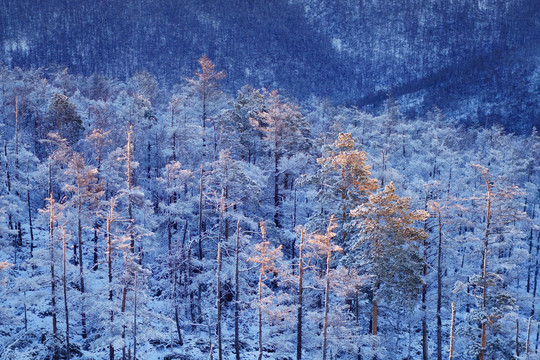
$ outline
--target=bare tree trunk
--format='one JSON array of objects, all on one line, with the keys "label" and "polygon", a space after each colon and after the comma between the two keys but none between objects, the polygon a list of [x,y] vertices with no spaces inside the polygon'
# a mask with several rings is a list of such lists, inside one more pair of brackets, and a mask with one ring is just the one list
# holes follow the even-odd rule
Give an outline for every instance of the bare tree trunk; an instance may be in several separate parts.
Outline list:
[{"label": "bare tree trunk", "polygon": [[530,317],[529,318],[527,330],[526,346],[525,350],[528,358],[530,342],[530,338],[531,324],[532,316]]},{"label": "bare tree trunk", "polygon": [[66,233],[64,228],[62,228],[63,252],[63,273],[62,278],[63,284],[64,306],[65,313],[66,333],[66,356],[69,360],[71,356],[70,351],[69,328],[69,315],[67,297],[67,293],[66,270]]},{"label": "bare tree trunk", "polygon": [[535,315],[536,291],[537,292],[538,277],[540,266],[539,262],[540,252],[540,233],[538,233],[537,242],[535,261],[535,268],[533,282],[533,296],[531,310],[531,316]]},{"label": "bare tree trunk", "polygon": [[455,305],[453,301],[451,305],[452,311],[451,320],[450,339],[449,356],[449,360],[452,360],[453,358],[453,353],[454,335],[455,315]]},{"label": "bare tree trunk", "polygon": [[276,108],[277,96],[274,100],[274,222],[277,228],[281,227],[279,219],[279,207],[280,203],[279,190],[279,171],[278,167],[279,163],[279,158],[277,130],[278,125],[277,120]]},{"label": "bare tree trunk", "polygon": [[437,267],[437,307],[436,311],[437,321],[437,359],[442,360],[442,321],[441,317],[442,297],[442,225],[441,212],[439,208],[438,213],[438,244]]},{"label": "bare tree trunk", "polygon": [[[106,220],[107,234],[107,257],[108,273],[109,295],[109,300],[112,306],[113,297],[112,282],[112,246],[111,225],[113,221],[114,217],[114,202],[115,200],[114,197],[110,199],[110,211],[108,215]],[[112,342],[109,345],[109,359],[114,360],[114,348]],[[113,325],[114,317],[112,308],[110,312],[110,316],[111,328]]]},{"label": "bare tree trunk", "polygon": [[133,339],[133,359],[136,360],[137,340],[137,289],[138,273],[136,269],[135,271],[134,284],[134,312]]},{"label": "bare tree trunk", "polygon": [[81,335],[84,340],[87,336],[86,322],[85,305],[85,287],[84,276],[83,257],[82,238],[81,209],[82,211],[81,192],[81,183],[80,174],[77,174],[77,185],[78,207],[77,209],[78,213],[78,235],[79,257],[80,286],[81,298],[81,321],[82,333]]},{"label": "bare tree trunk", "polygon": [[258,293],[258,335],[259,351],[258,360],[262,360],[263,355],[262,338],[262,294],[263,272],[263,268],[261,265],[260,276],[259,274]]},{"label": "bare tree trunk", "polygon": [[[202,261],[203,255],[202,245],[203,235],[203,178],[204,171],[203,166],[201,163],[200,175],[200,179],[199,210],[199,239],[198,244],[199,256],[199,260]],[[202,324],[202,312],[201,303],[202,285],[203,284],[199,283],[198,288],[198,298],[197,302],[198,316],[198,322]]]},{"label": "bare tree trunk", "polygon": [[[188,262],[187,266],[188,266],[187,276],[188,276],[185,283],[186,285],[186,289],[189,293],[190,306],[191,326],[193,331],[195,329],[196,317],[195,311],[194,296],[194,291],[191,290],[188,285],[193,282],[193,270],[191,260],[191,246],[188,246],[187,253]],[[190,238],[190,243],[188,244],[191,244],[191,235]]]},{"label": "bare tree trunk", "polygon": [[239,229],[239,219],[237,222],[237,227],[236,232],[237,230],[235,253],[235,299],[234,322],[234,329],[235,333],[234,342],[235,352],[236,356],[236,360],[240,360],[239,334],[239,240],[240,236]]},{"label": "bare tree trunk", "polygon": [[33,258],[34,240],[33,226],[32,219],[31,203],[30,198],[30,190],[29,169],[29,165],[27,160],[26,172],[27,182],[27,197],[28,219],[29,223],[30,241],[30,258]]},{"label": "bare tree trunk", "polygon": [[[19,150],[18,120],[18,98],[19,97],[15,96],[15,171],[14,175],[17,182],[19,179]],[[18,236],[18,246],[22,246],[22,231],[21,222],[17,221],[16,227],[18,232],[17,238]],[[15,189],[15,194],[18,198],[20,195],[17,189]]]},{"label": "bare tree trunk", "polygon": [[[167,198],[169,208],[167,216],[168,216],[167,221],[168,247],[169,255],[170,257],[172,250],[172,223],[170,207],[173,202],[173,196],[168,195]],[[171,188],[170,179],[170,171],[167,171],[167,188],[169,189]]]},{"label": "bare tree trunk", "polygon": [[[427,281],[424,281],[422,287],[422,351],[422,360],[428,360],[429,355],[428,342],[428,335],[427,312]],[[428,239],[427,236],[423,241],[424,255],[423,274],[425,280],[428,274],[427,257]],[[425,203],[425,211],[427,211],[427,207],[429,196],[429,192],[426,192]],[[424,222],[424,231],[428,232],[427,231],[427,218]],[[439,357],[438,360],[442,360]]]},{"label": "bare tree trunk", "polygon": [[151,146],[150,141],[148,141],[147,148],[147,179],[151,179]]},{"label": "bare tree trunk", "polygon": [[329,277],[330,271],[331,253],[332,249],[329,245],[327,256],[326,276],[325,297],[324,317],[323,332],[323,349],[322,360],[326,360],[327,344],[327,336],[328,314],[328,305],[329,299],[330,283],[330,279]]},{"label": "bare tree trunk", "polygon": [[19,145],[18,128],[18,98],[19,97],[15,96],[15,156],[16,154],[15,161],[15,167],[17,171],[18,169],[18,157],[19,153],[18,149]]},{"label": "bare tree trunk", "polygon": [[[180,346],[183,346],[183,340],[180,326],[178,306],[178,298],[177,300],[178,294],[177,290],[178,278],[178,268],[177,266],[178,262],[177,258],[179,253],[179,243],[177,240],[176,250],[175,248],[174,256],[172,260],[174,265],[173,266],[173,272],[174,274],[172,284],[173,287],[172,292],[172,298],[174,309],[174,314],[177,332]],[[171,342],[171,352],[172,350],[172,340]],[[185,231],[184,234],[185,237]],[[171,335],[172,337],[172,332]]]},{"label": "bare tree trunk", "polygon": [[206,111],[207,89],[207,78],[205,77],[203,78],[202,91],[202,116],[203,134],[202,138],[203,152],[203,156],[206,156],[206,123],[207,115]]},{"label": "bare tree trunk", "polygon": [[[482,310],[486,311],[487,289],[487,261],[489,237],[490,233],[491,211],[491,199],[492,195],[491,188],[491,184],[488,178],[488,174],[487,169],[483,169],[480,167],[476,167],[481,173],[485,181],[487,190],[487,199],[486,220],[485,235],[484,240],[483,263],[482,284],[483,282],[482,305]],[[486,343],[486,323],[482,321],[481,350],[479,356],[479,360],[484,360],[484,356]]]},{"label": "bare tree trunk", "polygon": [[203,226],[203,213],[202,215],[203,209],[203,165],[201,164],[200,172],[199,197],[199,227],[198,225],[199,237],[198,247],[199,253],[199,260],[202,260],[203,256],[202,248]]},{"label": "bare tree trunk", "polygon": [[[124,314],[126,309],[127,290],[128,284],[124,282],[122,290],[121,307],[121,313]],[[122,325],[122,331],[121,335],[123,344],[122,351],[122,359],[125,360],[126,358],[126,343],[125,338],[126,324]],[[126,251],[127,250],[124,250],[124,254],[125,268],[126,273],[130,273],[130,270],[128,266],[128,255]]]},{"label": "bare tree trunk", "polygon": [[516,319],[516,338],[515,342],[516,346],[515,351],[516,349],[516,358],[519,358],[519,319]]},{"label": "bare tree trunk", "polygon": [[[49,210],[50,214],[49,221],[49,249],[50,261],[51,283],[51,295],[52,317],[52,326],[53,336],[56,337],[57,335],[57,325],[56,302],[56,287],[55,272],[54,245],[54,222],[55,218],[54,209],[54,200],[52,194],[51,190],[48,198],[49,204]],[[49,175],[51,171],[51,164],[49,158]]]},{"label": "bare tree trunk", "polygon": [[298,297],[297,330],[297,346],[296,350],[297,356],[297,360],[301,360],[302,356],[302,329],[303,295],[303,275],[304,271],[303,260],[303,255],[304,237],[305,231],[303,228],[301,231],[301,236],[299,252],[299,264],[298,268],[299,274]]},{"label": "bare tree trunk", "polygon": [[98,238],[97,231],[98,227],[97,223],[95,224],[94,225],[94,244],[93,263],[92,270],[95,271],[99,270],[98,269]]},{"label": "bare tree trunk", "polygon": [[[377,319],[378,313],[377,300],[374,298],[372,302],[372,335],[375,336],[377,335]],[[375,351],[374,353],[373,360],[377,360],[377,356]],[[376,343],[374,339],[373,346],[374,351],[376,347]],[[375,297],[376,289],[374,289],[373,293],[373,297]]]},{"label": "bare tree trunk", "polygon": [[220,281],[221,265],[221,242],[218,243],[217,258],[217,276],[216,274],[217,282],[217,301],[216,299],[217,307],[217,326],[218,344],[218,348],[219,360],[223,360],[222,351],[222,334],[221,311],[221,285]]},{"label": "bare tree trunk", "polygon": [[[482,308],[485,312],[486,308],[486,303],[487,293],[486,289],[487,283],[486,276],[487,278],[487,239],[485,242],[484,251],[483,274],[483,297]],[[481,336],[481,350],[479,356],[479,360],[483,360],[485,351],[486,341],[486,323],[482,321],[481,328],[482,331]]]},{"label": "bare tree trunk", "polygon": [[[8,155],[7,148],[7,143],[4,139],[4,146],[5,166],[7,193],[10,194],[11,192],[11,173],[9,167]],[[12,242],[14,254],[14,264],[17,265],[17,254],[18,246],[16,237],[13,237]],[[8,215],[8,226],[11,231],[14,227],[11,212]],[[50,171],[50,160],[49,163],[49,188],[51,188]]]},{"label": "bare tree trunk", "polygon": [[[132,202],[132,197],[131,192],[132,188],[131,169],[131,136],[133,132],[133,127],[130,123],[130,127],[128,132],[127,155],[128,167],[127,171],[128,183],[128,188],[129,192],[128,197],[128,216],[131,225],[133,223]],[[130,249],[133,254],[135,252],[134,243],[134,235],[131,229],[130,232]]]}]

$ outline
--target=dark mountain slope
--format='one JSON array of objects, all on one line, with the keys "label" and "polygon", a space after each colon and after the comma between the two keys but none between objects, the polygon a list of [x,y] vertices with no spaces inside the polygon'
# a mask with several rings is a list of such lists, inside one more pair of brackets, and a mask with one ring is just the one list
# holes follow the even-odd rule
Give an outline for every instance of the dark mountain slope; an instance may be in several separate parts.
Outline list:
[{"label": "dark mountain slope", "polygon": [[[313,95],[328,97],[336,103],[365,105],[376,104],[390,92],[401,98],[403,105],[413,113],[421,113],[435,105],[472,122],[482,121],[483,111],[478,110],[497,100],[505,110],[488,121],[504,121],[509,116],[520,121],[518,128],[526,128],[535,122],[538,97],[529,91],[529,82],[534,80],[536,45],[540,40],[540,2],[535,0],[495,1],[473,0],[436,1],[430,0],[344,0],[334,1],[312,0],[218,0],[204,1],[136,0],[130,1],[0,0],[0,60],[12,66],[68,66],[72,72],[87,74],[98,72],[114,77],[126,78],[140,71],[147,70],[168,86],[180,82],[195,71],[197,58],[206,53],[228,75],[225,85],[231,91],[246,83],[281,89],[303,100]],[[529,106],[516,106],[517,95],[510,104],[508,94],[516,94],[517,89]],[[472,102],[479,104],[459,110],[453,107]]]}]

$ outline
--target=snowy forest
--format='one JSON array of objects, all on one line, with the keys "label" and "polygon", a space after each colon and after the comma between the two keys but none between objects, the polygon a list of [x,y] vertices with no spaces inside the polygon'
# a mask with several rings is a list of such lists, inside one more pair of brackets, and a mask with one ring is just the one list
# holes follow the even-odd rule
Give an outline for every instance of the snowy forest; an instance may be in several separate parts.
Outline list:
[{"label": "snowy forest", "polygon": [[435,107],[425,115],[412,118],[401,113],[399,100],[387,95],[382,111],[371,113],[316,97],[302,103],[275,90],[246,85],[232,93],[220,87],[226,75],[204,54],[197,60],[197,68],[171,89],[162,88],[152,74],[142,71],[124,81],[99,75],[76,75],[66,69],[54,72],[0,66],[1,105],[0,204],[0,359],[445,359],[540,359],[540,320],[536,311],[540,253],[539,205],[540,137],[535,128],[524,134],[507,133],[502,126],[464,126]]}]

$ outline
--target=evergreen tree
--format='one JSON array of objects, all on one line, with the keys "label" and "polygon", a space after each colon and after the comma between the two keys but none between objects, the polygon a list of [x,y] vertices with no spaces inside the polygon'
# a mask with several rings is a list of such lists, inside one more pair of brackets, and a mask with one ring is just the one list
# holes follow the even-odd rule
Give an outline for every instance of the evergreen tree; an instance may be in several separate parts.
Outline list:
[{"label": "evergreen tree", "polygon": [[344,253],[348,254],[354,242],[353,235],[356,231],[354,225],[354,220],[351,215],[351,211],[360,205],[368,201],[368,196],[377,189],[377,181],[371,178],[370,167],[367,163],[366,153],[357,149],[351,135],[340,133],[337,140],[332,145],[324,147],[322,156],[316,160],[320,167],[314,179],[317,189],[316,199],[321,209],[313,216],[311,228],[319,228],[324,218],[330,214],[335,215],[338,226],[336,238],[339,245],[343,247]]},{"label": "evergreen tree", "polygon": [[373,276],[372,287],[372,334],[377,336],[378,324],[378,301],[384,300],[395,304],[399,302],[409,308],[413,307],[418,295],[421,291],[423,262],[419,249],[420,244],[428,236],[423,230],[414,227],[414,223],[426,220],[428,214],[424,211],[412,210],[410,198],[400,198],[395,192],[394,184],[390,183],[380,193],[369,195],[369,201],[352,210],[351,216],[358,218],[357,225],[360,231],[359,235],[353,247],[355,256],[353,261],[355,266],[365,270]]}]

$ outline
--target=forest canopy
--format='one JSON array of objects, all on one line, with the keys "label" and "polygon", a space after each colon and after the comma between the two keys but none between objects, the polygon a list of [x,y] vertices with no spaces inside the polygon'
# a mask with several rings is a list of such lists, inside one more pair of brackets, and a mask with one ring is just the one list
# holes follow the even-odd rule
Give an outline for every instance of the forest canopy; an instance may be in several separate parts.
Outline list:
[{"label": "forest canopy", "polygon": [[440,359],[449,353],[456,359],[538,357],[538,321],[536,299],[540,253],[539,211],[540,137],[535,129],[528,134],[507,133],[502,126],[464,126],[435,107],[425,117],[405,117],[397,100],[388,96],[382,111],[372,114],[315,97],[302,104],[278,91],[245,85],[232,94],[222,87],[226,75],[208,57],[200,57],[197,69],[172,90],[164,89],[152,74],[143,71],[124,81],[100,75],[76,76],[67,69],[52,73],[0,66],[2,150],[0,156],[0,359],[99,358],[184,359],[295,358],[377,358]]}]

